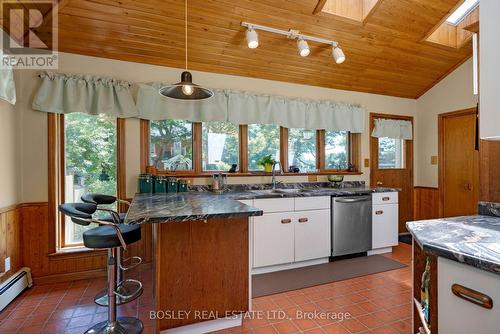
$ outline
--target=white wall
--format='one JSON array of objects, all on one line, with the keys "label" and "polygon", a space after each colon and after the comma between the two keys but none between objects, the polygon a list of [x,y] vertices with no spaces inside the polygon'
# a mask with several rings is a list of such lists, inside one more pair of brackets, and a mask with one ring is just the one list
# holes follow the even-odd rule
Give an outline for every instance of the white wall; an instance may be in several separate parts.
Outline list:
[{"label": "white wall", "polygon": [[18,168],[18,158],[19,148],[17,135],[18,131],[17,114],[14,106],[1,99],[0,100],[0,154],[1,158],[0,169],[0,208],[9,206],[15,204],[17,204],[20,198],[19,193],[19,187],[20,174]]},{"label": "white wall", "polygon": [[449,112],[475,107],[478,100],[477,96],[473,96],[473,68],[472,59],[469,59],[444,79],[417,100],[417,112],[418,126],[415,132],[415,137],[418,143],[418,147],[415,151],[416,171],[416,180],[415,185],[421,186],[438,187],[438,165],[431,165],[431,156],[438,156],[438,114]]},{"label": "white wall", "polygon": [[[416,100],[323,88],[265,80],[193,71],[194,82],[214,88],[229,88],[271,94],[317,99],[328,99],[362,104],[371,112],[407,115],[416,116]],[[22,202],[47,201],[47,118],[45,113],[32,110],[30,106],[39,81],[36,76],[37,72],[23,70],[21,86],[18,90],[19,107],[22,113],[23,134],[21,159],[23,163],[22,170]],[[81,73],[119,78],[133,82],[148,82],[157,81],[169,83],[178,82],[181,70],[171,68],[92,57],[61,53],[59,72]],[[126,123],[126,152],[127,196],[132,197],[136,189],[136,179],[140,169],[139,152],[139,121],[135,119],[129,119]],[[362,137],[362,159],[369,158],[369,146],[368,121]],[[231,178],[231,182],[235,183],[250,182],[269,182],[269,177]],[[363,175],[358,177],[350,177],[345,180],[369,180],[369,168],[362,168]],[[285,181],[306,181],[308,177],[287,177]],[[206,182],[204,179],[196,182]]]}]

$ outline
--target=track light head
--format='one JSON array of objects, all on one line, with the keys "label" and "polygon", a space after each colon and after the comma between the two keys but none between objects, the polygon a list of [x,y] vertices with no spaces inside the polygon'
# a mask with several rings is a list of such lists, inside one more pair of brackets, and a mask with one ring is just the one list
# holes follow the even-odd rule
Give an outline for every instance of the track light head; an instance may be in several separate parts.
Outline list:
[{"label": "track light head", "polygon": [[303,57],[305,57],[309,55],[310,54],[310,50],[307,41],[299,37],[297,40],[297,46],[299,51],[299,55]]},{"label": "track light head", "polygon": [[332,49],[332,54],[334,59],[337,64],[340,64],[344,62],[346,58],[345,55],[340,47],[335,47],[335,45]]},{"label": "track light head", "polygon": [[248,27],[246,31],[246,36],[247,44],[248,48],[253,49],[257,48],[259,46],[258,35],[256,31],[251,27]]}]

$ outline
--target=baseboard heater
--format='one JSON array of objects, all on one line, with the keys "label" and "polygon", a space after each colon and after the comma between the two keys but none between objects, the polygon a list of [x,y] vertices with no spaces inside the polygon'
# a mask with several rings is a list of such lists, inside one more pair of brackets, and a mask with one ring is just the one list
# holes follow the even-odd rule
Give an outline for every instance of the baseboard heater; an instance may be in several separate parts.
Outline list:
[{"label": "baseboard heater", "polygon": [[9,279],[0,285],[0,312],[22,292],[27,288],[31,288],[33,284],[31,274],[31,270],[27,267],[23,267],[23,268],[10,277]]}]

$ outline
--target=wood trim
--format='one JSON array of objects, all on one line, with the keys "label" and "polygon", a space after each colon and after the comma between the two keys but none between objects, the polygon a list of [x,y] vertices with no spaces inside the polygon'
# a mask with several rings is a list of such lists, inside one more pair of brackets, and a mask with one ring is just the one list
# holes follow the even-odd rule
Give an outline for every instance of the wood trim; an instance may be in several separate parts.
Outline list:
[{"label": "wood trim", "polygon": [[203,172],[202,157],[202,123],[198,122],[192,122],[192,129],[193,139],[192,143],[193,165],[193,170],[195,174],[199,174]]},{"label": "wood trim", "polygon": [[444,119],[448,117],[453,117],[471,114],[476,114],[476,107],[449,112],[443,113],[438,115],[438,178],[439,200],[439,217],[444,217],[444,164],[445,166],[444,147],[445,144],[444,139]]},{"label": "wood trim", "polygon": [[321,12],[325,5],[327,0],[319,0],[312,13],[314,15],[315,15]]},{"label": "wood trim", "polygon": [[364,17],[362,21],[362,22],[364,26],[375,12],[376,10],[384,0],[377,0],[377,1],[370,10]]},{"label": "wood trim", "polygon": [[[125,129],[126,125],[126,120],[122,118],[117,118],[116,126],[117,144],[116,153],[117,151],[117,197],[120,199],[126,199],[126,137]],[[127,212],[127,207],[124,203],[120,203],[117,209],[121,212]]]},{"label": "wood trim", "polygon": [[150,143],[149,141],[150,123],[148,120],[140,119],[140,172],[142,173],[146,173],[146,169],[149,164],[149,149]]},{"label": "wood trim", "polygon": [[288,128],[282,127],[280,127],[280,161],[283,172],[287,172],[289,170],[288,151]]},{"label": "wood trim", "polygon": [[57,206],[59,202],[61,189],[60,180],[58,176],[61,167],[58,153],[61,144],[60,137],[61,118],[64,116],[53,113],[47,113],[48,139],[48,236],[49,252],[55,252],[61,239],[60,230],[57,223],[59,221],[58,216]]},{"label": "wood trim", "polygon": [[316,133],[316,166],[317,170],[321,171],[325,171],[325,130],[317,130]]},{"label": "wood trim", "polygon": [[460,0],[447,14],[443,16],[443,17],[427,34],[422,38],[421,42],[425,42],[432,34],[440,28],[442,24],[446,22],[447,18],[455,11],[460,7],[465,0]]},{"label": "wood trim", "polygon": [[355,167],[355,171],[361,173],[363,166],[362,168],[361,161],[361,134],[359,133],[350,133],[349,144],[349,160]]},{"label": "wood trim", "polygon": [[240,142],[239,149],[239,172],[242,173],[248,173],[248,126],[246,125],[240,125],[239,128],[239,144]]}]

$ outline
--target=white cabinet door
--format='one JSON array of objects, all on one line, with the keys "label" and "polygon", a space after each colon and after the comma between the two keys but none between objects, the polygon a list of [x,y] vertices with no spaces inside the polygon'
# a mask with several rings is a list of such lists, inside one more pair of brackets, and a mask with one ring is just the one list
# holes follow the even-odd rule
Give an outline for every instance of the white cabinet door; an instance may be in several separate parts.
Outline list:
[{"label": "white cabinet door", "polygon": [[293,213],[272,213],[261,216],[254,217],[253,222],[253,268],[294,262],[294,232]]},{"label": "white cabinet door", "polygon": [[381,205],[373,205],[372,214],[372,249],[384,248],[394,246],[398,244],[398,204],[385,204]]},{"label": "white cabinet door", "polygon": [[293,216],[295,232],[295,261],[302,261],[327,257],[330,255],[331,247],[330,237],[331,238],[330,210],[324,210],[307,211],[299,212],[295,212]]}]

